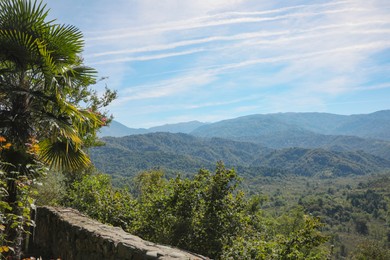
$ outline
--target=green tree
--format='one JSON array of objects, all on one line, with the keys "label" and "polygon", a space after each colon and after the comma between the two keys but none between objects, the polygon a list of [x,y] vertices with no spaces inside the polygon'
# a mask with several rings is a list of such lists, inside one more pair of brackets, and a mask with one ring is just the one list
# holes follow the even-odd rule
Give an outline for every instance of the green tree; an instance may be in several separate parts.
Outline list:
[{"label": "green tree", "polygon": [[302,209],[297,208],[283,214],[278,218],[267,216],[260,211],[251,216],[250,224],[245,231],[235,238],[233,244],[225,247],[222,255],[222,259],[325,259],[328,253],[326,249],[319,247],[328,239],[319,231],[323,224],[316,218],[304,214]]},{"label": "green tree", "polygon": [[219,257],[224,245],[231,244],[235,236],[242,230],[245,223],[243,212],[246,204],[242,193],[237,191],[238,177],[234,170],[225,169],[223,163],[218,163],[215,173],[213,174],[206,170],[200,170],[191,180],[178,177],[169,181],[165,180],[161,172],[157,171],[142,174],[138,179],[140,189],[139,202],[139,220],[132,231],[146,239],[176,246],[212,257]]},{"label": "green tree", "polygon": [[136,202],[132,197],[129,192],[123,189],[116,189],[112,187],[109,175],[99,174],[83,176],[81,180],[73,183],[72,187],[65,196],[64,205],[70,207],[77,209],[93,218],[102,222],[122,227],[124,230],[129,229],[134,220],[136,212],[134,209],[136,208]]},{"label": "green tree", "polygon": [[358,245],[354,252],[352,254],[351,259],[356,260],[368,260],[372,259],[379,260],[383,260],[390,259],[390,249],[388,249],[385,245],[375,241],[374,241],[367,240],[362,243]]},{"label": "green tree", "polygon": [[322,225],[319,219],[304,214],[303,208],[299,207],[284,214],[278,218],[266,216],[261,209],[261,205],[267,198],[259,195],[247,199],[238,188],[240,180],[236,173],[233,169],[226,169],[222,163],[218,163],[214,174],[206,170],[200,170],[191,180],[179,177],[169,180],[164,179],[161,171],[146,172],[137,177],[139,197],[137,223],[130,226],[136,229],[130,230],[146,239],[161,243],[173,245],[217,259],[322,259],[326,254],[326,250],[318,249],[327,239],[320,231]]},{"label": "green tree", "polygon": [[[31,171],[31,165],[43,163],[53,168],[73,171],[89,165],[90,161],[83,149],[86,145],[93,144],[96,136],[96,132],[107,120],[105,113],[99,113],[100,109],[105,106],[115,97],[115,93],[108,90],[102,97],[98,97],[96,93],[88,87],[96,82],[96,70],[83,65],[81,54],[84,45],[81,32],[74,26],[57,24],[52,20],[48,21],[48,9],[40,1],[14,0],[0,1],[0,133],[12,146],[2,151],[0,160],[7,163],[3,168],[7,182],[7,195],[5,199],[12,209],[14,214],[18,214],[16,205],[18,200],[17,180],[22,176],[26,176],[31,179],[35,172]],[[9,240],[14,241],[17,234],[10,234]]]}]

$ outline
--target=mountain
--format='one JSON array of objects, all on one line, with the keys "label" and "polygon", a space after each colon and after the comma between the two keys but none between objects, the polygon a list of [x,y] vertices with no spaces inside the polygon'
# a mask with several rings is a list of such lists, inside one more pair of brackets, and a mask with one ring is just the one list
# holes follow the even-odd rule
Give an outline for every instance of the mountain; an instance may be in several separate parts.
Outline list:
[{"label": "mountain", "polygon": [[363,138],[379,139],[390,141],[390,110],[384,110],[369,114],[353,115],[348,116],[325,113],[283,113],[259,115],[251,115],[218,122],[202,126],[194,130],[191,134],[204,137],[220,137],[238,140],[249,140],[271,138],[277,137],[292,138],[302,138],[316,134],[325,135],[340,135],[355,136]]},{"label": "mountain", "polygon": [[197,121],[193,121],[181,123],[158,126],[147,129],[143,128],[137,129],[127,127],[114,120],[110,126],[102,128],[99,137],[109,136],[118,137],[130,135],[159,132],[182,133],[191,134],[200,137],[216,137],[241,141],[246,141],[258,143],[275,148],[285,148],[293,146],[304,147],[321,147],[326,148],[325,143],[334,142],[335,139],[340,140],[340,136],[352,136],[367,139],[374,139],[390,141],[390,110],[384,110],[369,114],[351,115],[339,115],[327,113],[284,113],[251,115],[207,124]]},{"label": "mountain", "polygon": [[148,131],[149,133],[156,132],[160,132],[179,133],[187,133],[187,134],[193,131],[199,127],[208,124],[197,121],[191,121],[189,122],[173,124],[168,124],[160,126],[154,127],[149,128]]},{"label": "mountain", "polygon": [[390,141],[375,139],[368,139],[354,136],[336,135],[326,135],[305,131],[293,131],[295,130],[281,132],[277,130],[273,133],[269,133],[256,136],[224,137],[232,140],[256,143],[266,147],[277,149],[289,148],[289,147],[312,148],[310,149],[319,148],[335,151],[357,151],[361,150],[367,153],[385,158],[390,158]]},{"label": "mountain", "polygon": [[378,111],[370,114],[364,115],[353,115],[349,116],[349,120],[342,124],[338,126],[333,130],[333,134],[337,134],[352,135],[367,138],[381,139],[390,141],[390,110],[384,110],[382,111]]},{"label": "mountain", "polygon": [[102,139],[107,145],[93,148],[90,152],[92,160],[97,168],[104,172],[116,175],[132,176],[143,170],[155,168],[163,168],[169,173],[195,173],[201,168],[213,169],[217,161],[223,161],[228,167],[245,168],[248,175],[264,174],[268,171],[276,171],[302,175],[314,175],[337,176],[353,174],[358,175],[369,173],[390,167],[390,162],[382,158],[359,151],[355,152],[329,151],[322,149],[291,148],[279,150],[270,149],[255,143],[241,142],[218,138],[204,138],[183,134],[163,133],[159,132],[141,135],[135,135],[118,138],[108,137]]},{"label": "mountain", "polygon": [[286,123],[301,127],[307,130],[317,133],[329,135],[346,135],[377,139],[390,140],[390,110],[382,110],[370,114],[344,115],[340,115],[325,113],[286,113],[274,114],[278,119]]},{"label": "mountain", "polygon": [[111,125],[103,127],[99,130],[98,136],[101,137],[107,136],[118,137],[130,135],[147,133],[147,129],[139,128],[141,129],[130,128],[114,120],[109,124]]},{"label": "mountain", "polygon": [[267,147],[279,149],[292,147],[311,148],[321,148],[329,150],[342,151],[353,151],[362,150],[368,153],[385,158],[390,158],[390,110],[380,111],[371,114],[346,116],[323,113],[285,113],[261,115],[252,115],[218,122],[202,126],[194,130],[191,134],[200,137],[219,137],[233,140],[257,143]]},{"label": "mountain", "polygon": [[131,135],[143,134],[150,133],[158,132],[181,133],[189,133],[202,126],[207,124],[197,121],[193,121],[181,123],[173,124],[168,124],[160,126],[152,127],[148,129],[144,128],[130,128],[114,120],[113,120],[109,126],[104,126],[98,134],[99,137],[109,137],[107,136],[116,137],[121,137]]}]

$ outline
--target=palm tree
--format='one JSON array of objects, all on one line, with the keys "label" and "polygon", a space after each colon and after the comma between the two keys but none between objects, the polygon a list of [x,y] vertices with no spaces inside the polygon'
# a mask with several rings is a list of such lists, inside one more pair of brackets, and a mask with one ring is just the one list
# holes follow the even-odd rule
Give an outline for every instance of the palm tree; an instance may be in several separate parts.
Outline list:
[{"label": "palm tree", "polygon": [[[47,15],[46,6],[41,3],[19,0],[1,1],[0,8],[0,94],[2,98],[0,102],[0,134],[6,136],[16,150],[25,150],[25,145],[32,138],[39,140],[47,140],[41,148],[45,148],[42,159],[53,162],[57,166],[63,165],[71,167],[76,167],[89,162],[80,150],[81,146],[81,135],[101,125],[100,118],[92,111],[82,109],[70,101],[83,87],[95,83],[94,70],[83,65],[80,56],[83,45],[82,34],[76,27],[55,24],[51,21],[46,22]],[[67,157],[60,161],[54,155],[59,153],[61,147],[67,148]],[[76,159],[69,160],[72,155],[72,151],[79,153]]]},{"label": "palm tree", "polygon": [[[28,174],[30,169],[29,165],[39,162],[54,168],[76,170],[89,165],[90,161],[87,155],[83,150],[83,140],[89,136],[95,137],[96,132],[102,125],[102,115],[97,112],[98,108],[96,98],[88,86],[96,82],[95,70],[83,65],[81,55],[84,44],[81,32],[74,26],[57,24],[52,20],[47,22],[48,10],[42,2],[23,0],[7,0],[0,2],[0,133],[12,146],[8,149],[3,149],[0,155],[0,161],[7,162],[7,167],[2,169],[8,174],[8,203],[13,206],[17,201],[17,190],[15,182],[18,176]],[[80,106],[89,100],[94,104],[88,108]]]}]

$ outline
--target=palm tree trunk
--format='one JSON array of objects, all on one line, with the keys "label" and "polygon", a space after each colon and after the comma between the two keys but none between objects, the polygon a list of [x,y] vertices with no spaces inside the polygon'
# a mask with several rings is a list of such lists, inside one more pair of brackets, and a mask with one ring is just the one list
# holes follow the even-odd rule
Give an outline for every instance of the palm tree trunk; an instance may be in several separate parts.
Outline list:
[{"label": "palm tree trunk", "polygon": [[8,179],[7,184],[7,194],[6,201],[11,208],[11,209],[7,211],[7,215],[10,216],[6,224],[7,236],[7,246],[14,248],[13,258],[20,259],[21,255],[22,237],[23,224],[22,209],[18,203],[20,197],[18,193],[17,181],[18,173],[14,171],[8,171],[7,174]]}]

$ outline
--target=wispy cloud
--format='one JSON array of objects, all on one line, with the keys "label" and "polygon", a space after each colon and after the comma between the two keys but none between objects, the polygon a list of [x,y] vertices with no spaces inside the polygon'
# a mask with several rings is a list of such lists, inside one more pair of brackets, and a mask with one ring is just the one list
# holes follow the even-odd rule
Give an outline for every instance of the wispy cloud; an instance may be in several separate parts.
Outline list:
[{"label": "wispy cloud", "polygon": [[[136,86],[125,89],[120,92],[120,98],[113,103],[116,107],[136,100],[154,99],[171,96],[174,97],[186,93],[190,93],[203,86],[209,84],[214,81],[223,74],[235,69],[258,64],[290,62],[297,61],[302,62],[302,61],[334,54],[376,49],[380,46],[385,46],[390,47],[390,41],[388,42],[381,42],[362,45],[357,45],[297,55],[290,55],[261,59],[255,59],[233,64],[229,64],[210,70],[206,70],[200,68],[192,74],[181,77],[163,81],[153,84]],[[272,107],[278,111],[288,111],[287,107],[303,108],[315,104],[318,109],[321,107],[322,102],[312,93],[319,92],[335,95],[341,93],[367,90],[365,91],[389,87],[389,84],[384,84],[368,87],[362,86],[358,87],[348,86],[351,82],[346,81],[343,79],[336,79],[317,84],[313,90],[312,86],[302,85],[303,89],[308,89],[305,91],[297,91],[300,97],[293,99],[288,102],[284,101],[285,107],[279,105]],[[297,94],[290,95],[293,91],[285,96],[280,94],[278,98],[272,96],[267,97],[256,95],[222,101],[202,102],[196,101],[198,103],[182,105],[178,104],[162,107],[156,110],[170,111],[172,108],[181,109],[182,111],[209,107],[216,107],[257,100],[268,100],[267,103],[273,103],[278,102],[284,98],[288,99]],[[264,105],[260,105],[243,106],[247,108],[239,108],[236,112],[249,111],[248,108],[265,108]],[[152,113],[151,109],[142,109],[149,112],[142,113]],[[311,94],[302,94],[310,90]]]},{"label": "wispy cloud", "polygon": [[185,105],[184,104],[183,109],[197,109],[201,108],[210,107],[223,106],[230,105],[247,101],[256,100],[260,97],[257,95],[253,95],[253,96],[242,98],[235,99],[227,101],[222,101],[203,103],[187,105]]},{"label": "wispy cloud", "polygon": [[[90,57],[98,57],[114,55],[135,54],[140,53],[161,51],[174,49],[180,47],[186,47],[194,45],[202,44],[220,41],[230,41],[249,40],[258,38],[262,39],[259,41],[252,41],[253,45],[261,43],[261,44],[265,43],[272,44],[278,41],[285,41],[295,39],[303,39],[313,37],[323,36],[324,33],[329,34],[345,33],[345,31],[341,31],[333,30],[339,28],[351,30],[347,33],[362,34],[389,33],[389,29],[383,29],[369,30],[355,29],[353,28],[365,27],[371,25],[383,25],[390,24],[390,21],[384,20],[374,20],[372,21],[368,21],[357,23],[353,23],[335,24],[294,30],[270,31],[242,33],[226,36],[215,36],[197,39],[173,42],[165,44],[153,45],[129,49],[116,50],[96,53],[91,54]],[[269,37],[282,36],[285,38],[279,39],[265,40]],[[302,34],[299,38],[293,36],[293,35]],[[198,49],[193,52],[201,51],[203,49]],[[308,33],[316,32],[318,34],[308,34]],[[182,55],[188,54],[185,51]],[[159,55],[156,59],[160,59]],[[118,62],[122,62],[120,58]],[[131,59],[124,61],[132,61]],[[143,60],[141,59],[133,59],[136,60]],[[144,60],[150,60],[149,58]]]},{"label": "wispy cloud", "polygon": [[387,83],[373,85],[363,86],[356,87],[352,88],[352,90],[365,91],[378,90],[382,89],[386,89],[390,88],[390,83],[387,82]]},{"label": "wispy cloud", "polygon": [[104,64],[119,63],[129,62],[136,61],[146,61],[155,60],[173,57],[178,56],[187,55],[199,52],[205,51],[205,49],[203,48],[197,48],[199,49],[194,49],[183,51],[167,53],[152,55],[147,55],[134,57],[122,58],[103,60],[96,62],[91,62],[92,65]]},{"label": "wispy cloud", "polygon": [[364,8],[349,7],[345,8],[319,11],[314,11],[290,13],[273,16],[265,16],[261,17],[261,15],[279,13],[289,10],[296,9],[300,10],[306,7],[310,7],[313,10],[323,7],[335,6],[353,3],[346,1],[340,1],[336,2],[321,4],[303,5],[288,7],[265,11],[239,12],[229,12],[211,15],[161,24],[156,26],[144,27],[135,29],[131,28],[124,28],[111,30],[109,31],[97,32],[93,33],[100,36],[90,36],[86,38],[86,41],[97,41],[119,39],[143,35],[154,34],[159,34],[164,32],[173,31],[197,29],[207,27],[248,23],[257,23],[294,18],[302,18],[320,15],[343,13],[350,11],[364,11]]},{"label": "wispy cloud", "polygon": [[187,75],[183,77],[162,81],[155,84],[150,84],[130,87],[123,90],[119,93],[120,97],[114,101],[114,105],[119,105],[125,102],[134,100],[156,98],[184,92],[190,88],[209,83],[213,80],[213,75],[209,73],[204,73],[200,75],[196,74],[192,75]]}]

